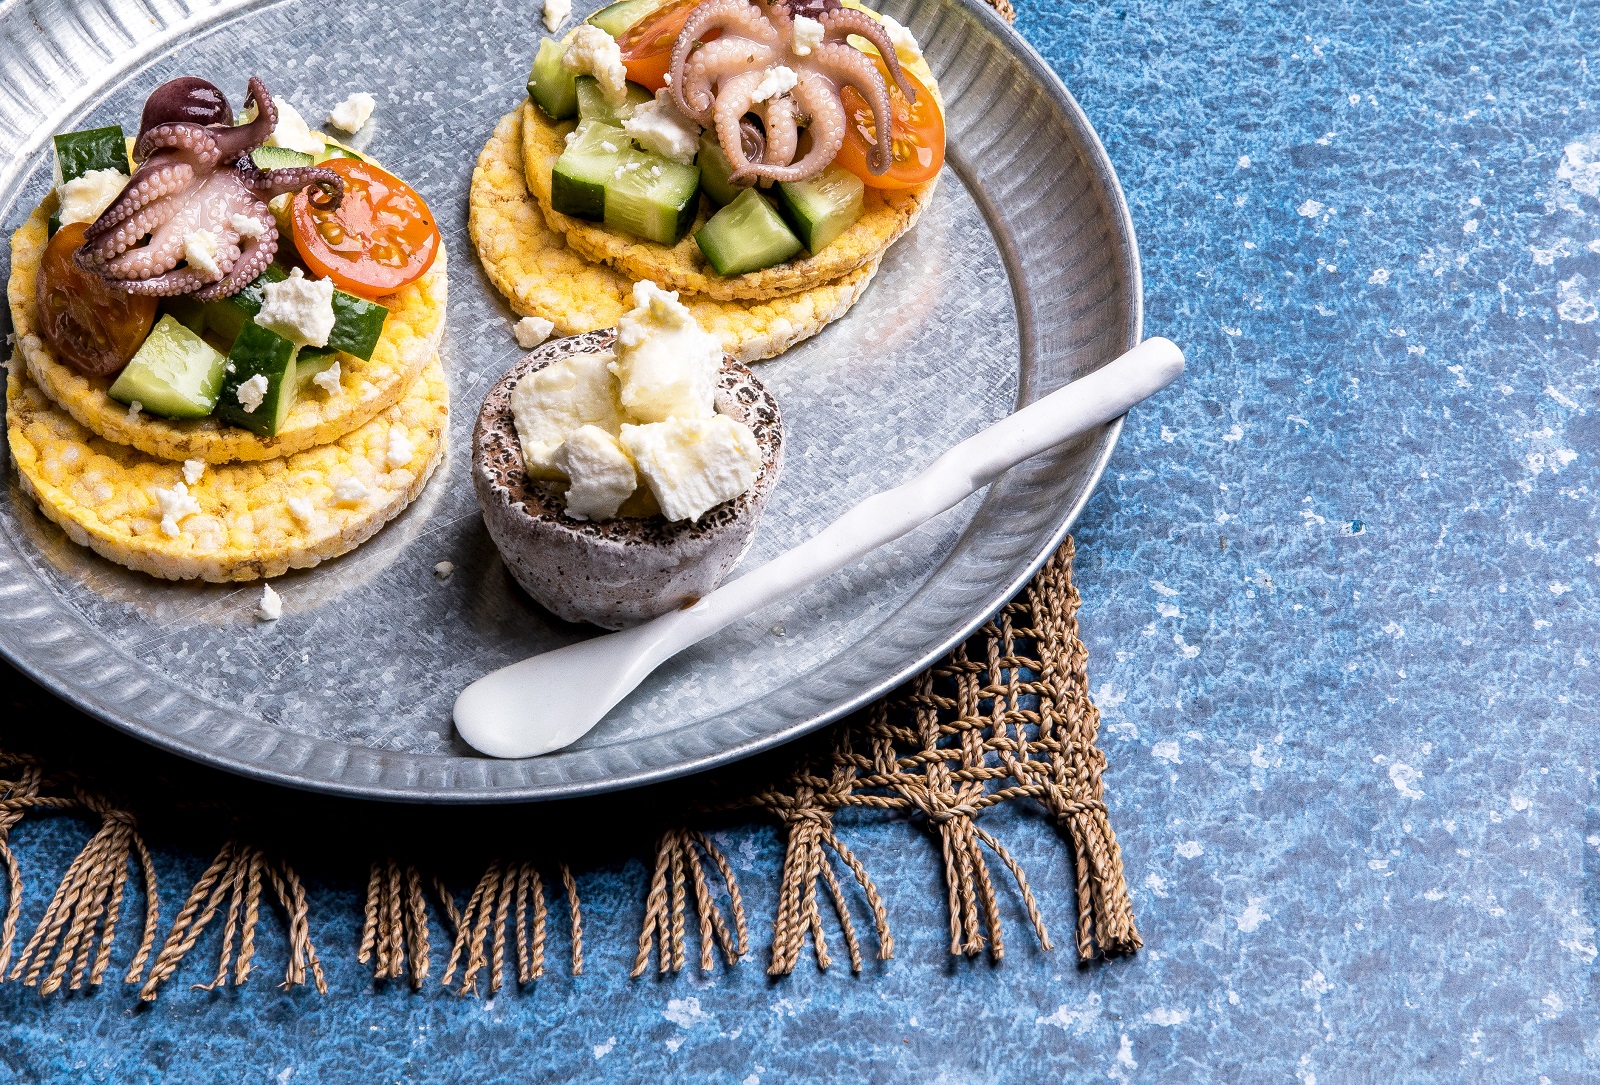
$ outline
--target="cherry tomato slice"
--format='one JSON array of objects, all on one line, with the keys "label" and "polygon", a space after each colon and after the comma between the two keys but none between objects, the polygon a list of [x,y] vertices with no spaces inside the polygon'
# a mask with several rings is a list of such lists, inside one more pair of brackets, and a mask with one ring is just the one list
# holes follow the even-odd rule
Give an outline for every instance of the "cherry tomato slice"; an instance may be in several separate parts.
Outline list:
[{"label": "cherry tomato slice", "polygon": [[322,164],[340,174],[345,184],[345,197],[336,211],[316,208],[309,199],[314,189],[302,189],[292,199],[293,239],[301,257],[315,275],[329,277],[340,289],[372,300],[387,295],[419,279],[429,269],[441,246],[440,234],[427,204],[410,186],[370,163],[354,158],[334,158]]},{"label": "cherry tomato slice", "polygon": [[881,57],[873,53],[873,59],[888,86],[892,111],[892,157],[889,169],[883,175],[873,175],[868,166],[871,151],[878,141],[872,111],[865,100],[853,88],[845,87],[841,95],[847,118],[846,137],[836,159],[838,164],[856,175],[869,187],[884,190],[905,190],[926,182],[938,174],[944,162],[946,135],[944,117],[933,95],[914,72],[901,66],[907,82],[916,92],[915,104],[909,103],[891,78]]},{"label": "cherry tomato slice", "polygon": [[131,294],[78,267],[73,257],[82,245],[88,223],[75,223],[62,226],[50,241],[42,257],[38,274],[36,312],[41,334],[59,360],[88,376],[112,376],[124,367],[147,338],[155,321],[159,298]]},{"label": "cherry tomato slice", "polygon": [[[656,91],[666,86],[665,76],[669,72],[673,49],[690,15],[702,0],[671,0],[631,26],[617,39],[629,80]],[[714,32],[704,36],[703,41],[714,40],[719,34]]]}]

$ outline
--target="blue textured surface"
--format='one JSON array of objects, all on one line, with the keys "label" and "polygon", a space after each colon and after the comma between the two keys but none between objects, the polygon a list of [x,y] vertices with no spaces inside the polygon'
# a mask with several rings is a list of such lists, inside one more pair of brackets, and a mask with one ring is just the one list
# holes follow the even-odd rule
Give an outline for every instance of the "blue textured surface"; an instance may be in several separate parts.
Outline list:
[{"label": "blue textured surface", "polygon": [[[1133,959],[1088,967],[1029,945],[1015,899],[1008,900],[1011,954],[1001,967],[948,961],[942,885],[933,849],[906,824],[846,823],[845,834],[884,888],[899,943],[898,959],[853,979],[842,969],[769,983],[758,956],[729,973],[627,982],[645,872],[637,860],[585,872],[589,971],[485,1002],[370,988],[353,959],[355,886],[313,877],[314,934],[331,969],[331,997],[270,988],[283,948],[274,928],[251,988],[216,994],[174,988],[148,1013],[120,989],[46,1003],[15,985],[0,986],[0,1082],[650,1080],[756,1083],[798,1079],[967,1081],[1573,1082],[1592,1079],[1600,1048],[1595,965],[1600,815],[1593,810],[1597,629],[1600,262],[1600,127],[1586,55],[1600,4],[1350,3],[1305,10],[1246,2],[1028,3],[1017,22],[1086,107],[1117,165],[1141,234],[1150,331],[1177,339],[1192,359],[1184,385],[1131,417],[1111,471],[1077,530],[1084,627],[1112,770],[1108,795],[1148,949]],[[986,820],[1027,865],[1059,941],[1070,935],[1070,879],[1063,847],[1015,814]],[[770,830],[727,833],[763,945],[781,853]],[[85,834],[65,820],[24,825],[17,835],[34,877],[28,917]],[[167,886],[189,884],[205,860],[164,850],[157,859]],[[200,958],[179,979],[205,979]]]}]

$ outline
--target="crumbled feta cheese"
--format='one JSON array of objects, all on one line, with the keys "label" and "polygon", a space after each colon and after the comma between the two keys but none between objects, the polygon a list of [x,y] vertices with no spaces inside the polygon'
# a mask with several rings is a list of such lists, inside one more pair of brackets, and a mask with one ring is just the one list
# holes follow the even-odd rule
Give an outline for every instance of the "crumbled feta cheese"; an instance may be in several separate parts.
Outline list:
[{"label": "crumbled feta cheese", "polygon": [[189,268],[210,277],[220,277],[221,269],[217,260],[219,252],[216,235],[208,230],[198,230],[186,234],[184,238],[184,256]]},{"label": "crumbled feta cheese", "polygon": [[285,502],[292,516],[304,526],[310,526],[313,516],[313,507],[309,499],[302,497],[289,497]]},{"label": "crumbled feta cheese", "polygon": [[357,478],[353,476],[348,476],[335,485],[333,489],[333,495],[336,503],[340,505],[358,505],[366,499],[370,492],[369,488]]},{"label": "crumbled feta cheese", "polygon": [[245,381],[240,383],[236,390],[236,397],[245,413],[252,413],[260,407],[269,389],[269,385],[265,375],[257,373]]},{"label": "crumbled feta cheese", "polygon": [[254,615],[261,621],[278,621],[282,615],[282,609],[281,598],[270,585],[263,585],[262,594]]},{"label": "crumbled feta cheese", "polygon": [[594,76],[606,102],[616,108],[626,103],[626,71],[616,39],[598,27],[585,23],[577,27],[567,40],[567,49],[562,59],[563,67],[570,72]]},{"label": "crumbled feta cheese", "polygon": [[895,49],[899,58],[907,62],[915,62],[922,59],[923,54],[919,44],[910,30],[889,15],[880,15],[879,19]]},{"label": "crumbled feta cheese", "polygon": [[787,66],[779,65],[767,70],[752,94],[752,101],[758,103],[787,93],[794,88],[798,80],[797,74]]},{"label": "crumbled feta cheese", "polygon": [[143,409],[142,401],[134,400],[129,403],[125,418],[126,422],[130,424],[137,424]]},{"label": "crumbled feta cheese", "polygon": [[235,212],[230,219],[230,225],[240,238],[248,239],[262,236],[266,229],[266,225],[256,217]]},{"label": "crumbled feta cheese", "polygon": [[160,527],[163,533],[170,537],[177,537],[180,532],[179,524],[186,517],[201,511],[199,505],[189,493],[185,484],[180,482],[175,484],[170,490],[158,488],[154,490],[161,514]]},{"label": "crumbled feta cheese", "polygon": [[335,359],[329,367],[312,376],[312,383],[329,396],[338,395],[341,391],[341,369],[339,361]]},{"label": "crumbled feta cheese", "polygon": [[513,333],[517,343],[523,350],[532,350],[546,341],[554,330],[553,322],[543,317],[522,317],[513,327]]},{"label": "crumbled feta cheese", "polygon": [[525,472],[531,477],[550,479],[566,478],[555,462],[556,453],[572,432],[585,425],[594,425],[613,435],[619,431],[622,421],[617,405],[617,381],[611,370],[614,355],[609,351],[570,356],[523,377],[511,392],[511,408],[523,455]]},{"label": "crumbled feta cheese", "polygon": [[543,21],[548,31],[553,33],[567,18],[571,10],[571,0],[544,0],[543,9]]},{"label": "crumbled feta cheese", "polygon": [[824,30],[821,22],[803,15],[796,15],[793,19],[793,26],[791,42],[792,51],[798,56],[807,56],[823,42]]},{"label": "crumbled feta cheese", "polygon": [[57,190],[59,201],[58,218],[62,225],[73,223],[93,223],[124,189],[130,179],[128,175],[115,169],[89,170],[81,176],[59,186]]},{"label": "crumbled feta cheese", "polygon": [[206,465],[205,461],[197,459],[188,459],[183,462],[182,469],[184,479],[187,485],[192,486],[198,483],[203,475]]},{"label": "crumbled feta cheese", "polygon": [[376,104],[374,96],[366,92],[358,92],[351,95],[332,109],[328,117],[329,124],[345,132],[354,134],[364,127],[372,115]]},{"label": "crumbled feta cheese", "polygon": [[414,448],[404,427],[392,425],[388,432],[388,438],[385,459],[388,469],[395,470],[404,467],[412,461],[414,454]]},{"label": "crumbled feta cheese", "polygon": [[618,149],[615,144],[607,140],[603,140],[601,144],[602,150],[608,153],[616,153]]},{"label": "crumbled feta cheese", "polygon": [[639,426],[623,425],[620,442],[635,459],[637,472],[646,482],[668,521],[698,520],[706,511],[749,490],[761,466],[761,453],[754,434],[743,423],[724,415],[714,414],[707,418],[678,418]]},{"label": "crumbled feta cheese", "polygon": [[331,279],[307,279],[300,268],[292,268],[287,279],[264,285],[262,307],[253,319],[255,323],[288,339],[300,346],[324,347],[336,322],[332,302],[335,287]]},{"label": "crumbled feta cheese", "polygon": [[697,152],[701,126],[679,110],[669,90],[664,88],[656,92],[655,100],[638,105],[630,117],[624,118],[622,125],[630,137],[639,147],[684,164],[692,162]]},{"label": "crumbled feta cheese", "polygon": [[437,579],[442,581],[450,579],[454,572],[455,567],[451,561],[441,561],[434,566],[434,573]]},{"label": "crumbled feta cheese", "polygon": [[724,353],[720,340],[701,329],[675,292],[663,291],[647,280],[635,284],[633,295],[635,306],[617,321],[616,362],[611,366],[619,381],[619,403],[632,421],[644,423],[665,421],[670,418],[704,418],[712,415],[716,379],[722,365]]},{"label": "crumbled feta cheese", "polygon": [[603,520],[615,517],[622,503],[637,489],[637,477],[632,460],[615,436],[593,425],[585,425],[573,432],[556,452],[556,464],[572,483],[565,496],[565,508],[568,515],[577,520]]},{"label": "crumbled feta cheese", "polygon": [[286,148],[314,155],[322,155],[326,149],[326,139],[319,133],[313,132],[299,112],[283,98],[273,96],[273,102],[277,115],[277,124],[267,141],[268,145]]}]

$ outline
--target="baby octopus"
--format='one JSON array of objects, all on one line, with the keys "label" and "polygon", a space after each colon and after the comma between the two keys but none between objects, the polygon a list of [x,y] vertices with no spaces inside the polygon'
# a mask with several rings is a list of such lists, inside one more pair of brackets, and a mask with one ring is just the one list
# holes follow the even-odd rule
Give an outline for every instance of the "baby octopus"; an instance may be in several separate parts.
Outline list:
[{"label": "baby octopus", "polygon": [[[343,197],[343,181],[331,170],[313,166],[266,170],[256,167],[249,153],[267,140],[277,125],[277,111],[265,86],[256,76],[249,79],[247,102],[255,104],[255,118],[235,126],[233,112],[221,91],[201,78],[183,77],[162,85],[147,99],[133,155],[139,166],[119,196],[88,229],[76,259],[81,267],[102,277],[128,293],[157,296],[192,294],[201,301],[225,297],[240,291],[271,263],[278,247],[278,232],[266,200],[314,185],[321,191],[310,198],[317,207],[337,208]],[[190,258],[192,240],[202,232],[209,234],[209,268]]]},{"label": "baby octopus", "polygon": [[[865,12],[841,7],[838,0],[706,0],[690,14],[671,54],[671,89],[678,108],[705,127],[715,127],[718,142],[731,163],[733,181],[801,182],[820,173],[833,161],[845,138],[847,118],[841,94],[846,85],[857,91],[872,110],[876,132],[891,131],[892,113],[888,88],[872,58],[847,43],[850,34],[864,38],[876,48],[903,95],[912,102],[915,94],[903,75],[893,44],[880,24]],[[867,163],[873,174],[884,174],[891,162],[891,139],[878,139]],[[795,38],[797,17],[821,23],[821,42]],[[802,124],[808,129],[812,145],[795,161]],[[721,31],[718,39],[702,44],[701,39],[713,31]],[[760,122],[759,130],[748,118],[753,114]]]}]

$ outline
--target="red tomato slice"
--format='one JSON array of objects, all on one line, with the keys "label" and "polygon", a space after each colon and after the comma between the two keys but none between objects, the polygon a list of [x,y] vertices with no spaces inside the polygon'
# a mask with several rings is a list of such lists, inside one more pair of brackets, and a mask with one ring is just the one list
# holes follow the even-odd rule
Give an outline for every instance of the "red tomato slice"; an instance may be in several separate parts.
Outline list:
[{"label": "red tomato slice", "polygon": [[345,185],[344,199],[337,210],[318,209],[310,200],[311,188],[296,193],[292,202],[293,239],[302,259],[315,275],[331,278],[340,289],[370,299],[382,298],[419,279],[430,267],[441,247],[440,233],[425,201],[408,185],[378,167],[356,158],[335,158],[322,164],[340,175]]},{"label": "red tomato slice", "polygon": [[883,175],[873,175],[868,166],[871,151],[878,141],[872,111],[865,100],[853,88],[845,87],[841,95],[848,120],[845,139],[836,159],[838,164],[856,175],[869,187],[884,190],[904,190],[920,185],[937,175],[944,163],[946,134],[944,117],[932,93],[912,71],[902,66],[906,81],[916,92],[915,104],[909,103],[890,76],[882,58],[873,53],[873,58],[888,87],[892,111],[892,154],[890,168]]},{"label": "red tomato slice", "polygon": [[36,311],[41,336],[61,361],[87,376],[112,376],[124,367],[148,337],[155,319],[159,298],[129,294],[96,275],[79,268],[74,259],[89,224],[75,223],[62,226],[48,243],[38,271]]},{"label": "red tomato slice", "polygon": [[[617,39],[629,80],[656,91],[666,86],[665,77],[669,70],[673,49],[690,15],[703,0],[673,0],[631,26]],[[701,40],[713,40],[719,35],[714,31]]]}]

